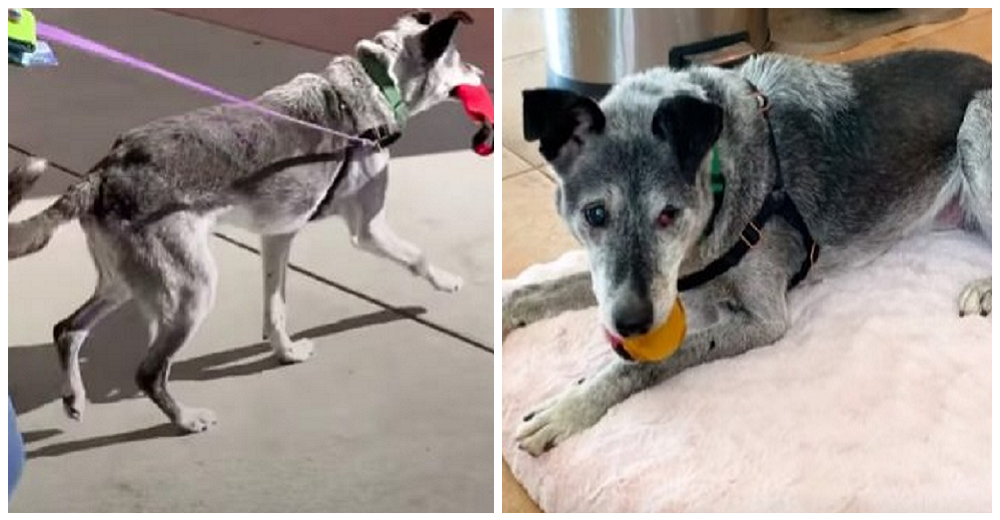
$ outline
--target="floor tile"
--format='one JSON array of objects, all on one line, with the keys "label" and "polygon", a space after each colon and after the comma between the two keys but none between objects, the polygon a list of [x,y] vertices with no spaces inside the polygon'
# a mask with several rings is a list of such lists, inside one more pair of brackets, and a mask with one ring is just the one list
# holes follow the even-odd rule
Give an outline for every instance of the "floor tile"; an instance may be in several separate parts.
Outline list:
[{"label": "floor tile", "polygon": [[512,175],[522,173],[532,168],[530,165],[518,156],[506,148],[502,148],[502,177],[506,178]]},{"label": "floor tile", "polygon": [[502,513],[537,513],[541,511],[516,479],[510,469],[507,463],[503,461],[502,470]]},{"label": "floor tile", "polygon": [[521,92],[526,89],[545,86],[545,60],[543,51],[519,56],[503,61],[504,74],[502,79],[503,129],[502,141],[504,147],[509,149],[528,162],[531,166],[538,166],[544,163],[544,159],[538,151],[537,143],[528,143],[524,141],[522,130],[522,113]]},{"label": "floor tile", "polygon": [[502,182],[503,194],[503,211],[502,244],[503,259],[502,274],[504,278],[514,277],[525,268],[536,263],[554,260],[568,250],[579,247],[568,231],[565,224],[557,214],[554,201],[555,185],[539,171],[533,171]]},{"label": "floor tile", "polygon": [[519,8],[502,9],[503,39],[502,58],[505,60],[510,57],[541,50],[545,48],[544,31],[542,23],[542,13],[541,9]]},{"label": "floor tile", "polygon": [[865,42],[859,45],[840,52],[809,57],[821,61],[840,63],[868,58],[874,56],[884,54],[890,52],[899,48],[902,44],[895,40],[886,36],[882,36]]},{"label": "floor tile", "polygon": [[897,41],[904,42],[924,37],[939,31],[962,23],[976,17],[985,16],[990,16],[987,12],[981,9],[966,9],[966,12],[959,18],[948,20],[938,23],[934,23],[922,24],[895,32],[889,36]]},{"label": "floor tile", "polygon": [[924,37],[911,40],[904,44],[899,48],[910,48],[917,49],[924,48],[947,49],[975,54],[985,58],[991,57],[992,45],[991,33],[992,27],[992,17],[978,16],[955,25],[948,27]]}]

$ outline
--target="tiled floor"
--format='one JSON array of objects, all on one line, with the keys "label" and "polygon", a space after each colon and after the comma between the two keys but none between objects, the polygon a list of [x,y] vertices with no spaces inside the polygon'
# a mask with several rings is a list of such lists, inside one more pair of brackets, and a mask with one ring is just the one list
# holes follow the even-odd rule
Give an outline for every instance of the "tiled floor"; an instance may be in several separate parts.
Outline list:
[{"label": "tiled floor", "polygon": [[[504,9],[503,14],[503,94],[504,98],[503,131],[503,228],[502,271],[505,278],[513,277],[532,264],[553,260],[576,245],[556,215],[553,202],[554,182],[541,166],[542,161],[534,145],[525,143],[521,137],[520,91],[526,88],[543,86],[545,77],[544,46],[540,11],[527,9]],[[920,26],[871,40],[843,52],[813,57],[824,61],[839,62],[881,54],[897,50],[917,48],[943,48],[969,52],[992,60],[991,9],[970,9],[963,17],[946,23]],[[503,511],[508,512],[527,512],[538,510],[503,464]]]}]

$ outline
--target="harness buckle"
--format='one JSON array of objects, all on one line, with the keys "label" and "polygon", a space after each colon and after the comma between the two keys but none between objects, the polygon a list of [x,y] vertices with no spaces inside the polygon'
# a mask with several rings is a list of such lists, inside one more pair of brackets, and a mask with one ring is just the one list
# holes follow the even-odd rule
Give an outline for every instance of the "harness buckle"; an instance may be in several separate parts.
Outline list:
[{"label": "harness buckle", "polygon": [[[751,221],[743,231],[740,235],[740,239],[751,249],[752,249],[758,244],[762,237],[762,231]],[[755,239],[751,240],[746,235],[747,228],[753,229],[756,234]]]}]

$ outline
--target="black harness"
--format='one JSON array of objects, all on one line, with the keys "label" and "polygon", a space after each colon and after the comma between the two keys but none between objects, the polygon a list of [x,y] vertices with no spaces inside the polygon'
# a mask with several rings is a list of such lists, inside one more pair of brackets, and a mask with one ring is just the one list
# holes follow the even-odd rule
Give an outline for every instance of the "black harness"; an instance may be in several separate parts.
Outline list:
[{"label": "black harness", "polygon": [[[332,203],[336,191],[346,176],[347,171],[353,158],[354,151],[358,144],[351,144],[336,152],[328,152],[308,154],[287,158],[271,163],[255,172],[251,177],[256,178],[263,178],[293,167],[326,162],[343,161],[340,167],[319,203],[311,213],[308,220],[312,221],[321,217]],[[398,134],[391,134],[386,128],[380,127],[371,132],[367,132],[362,137],[369,138],[369,134],[373,135],[380,148],[386,148],[400,138]]]},{"label": "black harness", "polygon": [[[807,255],[798,271],[789,281],[788,289],[793,288],[806,277],[810,269],[818,259],[820,247],[811,234],[800,212],[785,190],[782,172],[773,130],[768,114],[770,107],[769,100],[751,83],[751,88],[758,101],[761,113],[767,125],[770,151],[775,163],[776,173],[775,184],[771,192],[767,195],[761,208],[740,234],[740,240],[725,253],[701,270],[678,279],[678,291],[685,291],[698,287],[724,273],[739,263],[746,254],[760,242],[763,228],[771,217],[777,214],[798,231],[801,236]],[[721,200],[716,199],[716,209],[721,204]]]}]

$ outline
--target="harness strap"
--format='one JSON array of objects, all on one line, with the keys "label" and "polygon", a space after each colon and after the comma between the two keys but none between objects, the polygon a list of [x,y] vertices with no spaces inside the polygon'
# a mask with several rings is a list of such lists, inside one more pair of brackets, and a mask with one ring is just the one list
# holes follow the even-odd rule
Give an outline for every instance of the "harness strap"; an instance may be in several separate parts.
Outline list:
[{"label": "harness strap", "polygon": [[[698,287],[724,273],[739,263],[747,253],[757,245],[762,237],[762,231],[767,222],[773,215],[778,214],[799,232],[802,238],[807,254],[798,272],[789,280],[788,289],[793,288],[805,278],[812,266],[818,259],[820,247],[811,234],[800,212],[785,190],[780,162],[773,130],[768,114],[770,107],[769,100],[751,84],[752,92],[757,98],[761,113],[767,125],[770,152],[775,161],[776,177],[773,189],[766,197],[761,208],[740,234],[740,240],[725,253],[702,269],[679,279],[677,285],[679,291],[686,291]],[[715,176],[718,163],[717,152],[713,147],[712,168]],[[713,210],[712,221],[721,202],[721,192],[714,192],[717,209]]]},{"label": "harness strap", "polygon": [[701,270],[686,276],[678,280],[678,290],[683,292],[702,285],[724,273],[739,263],[742,259],[762,239],[762,231],[765,224],[784,202],[781,200],[782,192],[772,191],[766,198],[764,203],[756,215],[740,234],[740,240],[725,253]]},{"label": "harness strap", "polygon": [[[335,175],[331,184],[325,192],[323,197],[310,216],[308,220],[312,221],[320,217],[330,204],[332,204],[335,192],[345,177],[346,170],[349,166],[352,159],[353,147],[348,147],[344,152],[342,165]],[[335,159],[326,158],[329,154],[313,154],[316,156],[323,156],[323,158],[314,162],[324,162]]]}]

